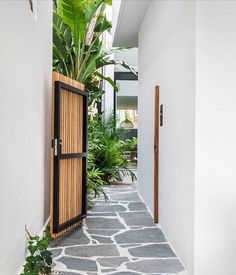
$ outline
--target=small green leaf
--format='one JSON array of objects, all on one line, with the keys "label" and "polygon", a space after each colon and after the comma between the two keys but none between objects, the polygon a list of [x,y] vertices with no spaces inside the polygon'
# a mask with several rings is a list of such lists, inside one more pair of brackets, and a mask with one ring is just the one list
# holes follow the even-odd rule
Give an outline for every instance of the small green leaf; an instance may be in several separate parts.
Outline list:
[{"label": "small green leaf", "polygon": [[35,255],[34,254],[37,250],[37,246],[31,245],[30,246],[29,244],[28,249],[31,255]]}]

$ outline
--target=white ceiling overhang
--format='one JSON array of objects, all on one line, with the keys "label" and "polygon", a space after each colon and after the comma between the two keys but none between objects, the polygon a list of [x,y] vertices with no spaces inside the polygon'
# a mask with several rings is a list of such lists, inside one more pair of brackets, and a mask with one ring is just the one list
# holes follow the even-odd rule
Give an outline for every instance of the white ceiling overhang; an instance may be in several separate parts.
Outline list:
[{"label": "white ceiling overhang", "polygon": [[113,0],[113,47],[138,47],[138,35],[139,29],[142,23],[150,2],[152,0]]}]

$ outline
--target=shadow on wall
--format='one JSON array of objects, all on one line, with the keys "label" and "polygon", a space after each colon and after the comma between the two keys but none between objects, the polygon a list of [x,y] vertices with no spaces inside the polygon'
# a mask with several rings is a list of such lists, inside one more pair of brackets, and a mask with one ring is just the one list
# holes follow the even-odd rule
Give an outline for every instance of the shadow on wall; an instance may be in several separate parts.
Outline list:
[{"label": "shadow on wall", "polygon": [[44,79],[44,113],[43,111],[44,117],[44,148],[44,222],[45,224],[48,219],[50,214],[50,158],[51,136],[51,87],[50,82],[51,84],[51,78],[49,79]]}]

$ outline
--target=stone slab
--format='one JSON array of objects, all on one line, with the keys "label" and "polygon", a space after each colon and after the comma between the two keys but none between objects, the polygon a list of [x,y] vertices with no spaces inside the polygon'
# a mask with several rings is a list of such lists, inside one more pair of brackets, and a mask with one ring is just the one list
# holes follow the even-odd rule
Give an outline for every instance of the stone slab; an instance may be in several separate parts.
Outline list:
[{"label": "stone slab", "polygon": [[138,211],[147,210],[145,204],[142,202],[132,202],[128,204],[128,207],[130,211]]},{"label": "stone slab", "polygon": [[58,260],[58,261],[64,264],[65,264],[68,269],[72,269],[82,271],[97,271],[97,265],[95,261],[93,260],[87,259],[83,259],[68,257],[63,257]]},{"label": "stone slab", "polygon": [[82,246],[66,248],[65,253],[66,255],[80,257],[84,257],[103,256],[119,256],[119,252],[116,245],[85,245],[87,246]]},{"label": "stone slab", "polygon": [[125,271],[123,272],[118,272],[112,273],[110,274],[119,275],[140,275],[140,273],[133,272],[129,271]]},{"label": "stone slab", "polygon": [[130,260],[126,257],[112,257],[107,258],[98,258],[97,261],[101,266],[106,267],[112,267],[116,268],[118,267],[123,263],[128,261]]},{"label": "stone slab", "polygon": [[117,194],[111,194],[110,196],[112,200],[123,201],[133,202],[134,201],[141,201],[140,196],[139,198],[138,192],[134,191],[135,192],[128,192],[120,194],[119,193]]},{"label": "stone slab", "polygon": [[107,236],[111,236],[119,232],[119,230],[114,230],[110,229],[112,230],[108,229],[110,230],[103,229],[105,230],[101,229],[90,229],[92,230],[88,230],[86,231],[90,234],[98,235]]},{"label": "stone slab", "polygon": [[87,216],[97,216],[101,217],[108,216],[114,217],[118,215],[115,213],[109,213],[111,212],[107,213],[109,212],[104,213],[106,212],[102,213],[97,213],[89,212],[88,211]]},{"label": "stone slab", "polygon": [[59,256],[61,254],[62,250],[63,249],[53,249],[49,251],[52,253],[52,257],[55,258]]},{"label": "stone slab", "polygon": [[145,211],[143,212],[135,212],[119,213],[119,214],[125,221],[125,223],[129,226],[143,226],[147,227],[147,226],[151,227],[155,226],[155,224],[149,212]]},{"label": "stone slab", "polygon": [[110,239],[112,238],[106,237],[104,237],[91,235],[92,238],[97,241],[101,244],[111,244],[114,242]]},{"label": "stone slab", "polygon": [[129,253],[133,256],[135,257],[139,257],[143,258],[146,257],[150,258],[154,257],[159,258],[167,258],[176,257],[175,253],[173,251],[168,244],[149,244],[151,245],[146,245],[139,247],[132,248],[128,249]]},{"label": "stone slab", "polygon": [[136,244],[139,243],[150,243],[165,242],[167,241],[164,235],[160,229],[158,228],[144,228],[146,229],[130,230],[125,232],[117,235],[115,237],[116,242],[120,244],[127,244],[132,243]]},{"label": "stone slab", "polygon": [[130,244],[120,245],[121,247],[126,248],[131,248],[135,247],[142,246],[142,244],[135,244],[134,243]]},{"label": "stone slab", "polygon": [[134,271],[144,273],[144,274],[149,273],[157,273],[155,272],[164,273],[177,273],[183,271],[184,269],[182,265],[178,259],[154,259],[150,260],[142,260],[134,262],[130,262],[126,264],[127,268]]},{"label": "stone slab", "polygon": [[86,224],[89,230],[90,229],[123,229],[125,228],[123,224],[120,222],[118,218],[111,218],[93,217],[88,217],[86,220]]},{"label": "stone slab", "polygon": [[120,205],[96,205],[89,210],[92,212],[114,212],[112,213],[117,212],[123,212],[127,210],[124,206]]},{"label": "stone slab", "polygon": [[84,233],[82,229],[83,228],[76,228],[70,232],[66,233],[59,237],[51,241],[50,245],[52,248],[55,247],[63,247],[73,245],[87,244],[89,243],[89,239],[88,238]]}]

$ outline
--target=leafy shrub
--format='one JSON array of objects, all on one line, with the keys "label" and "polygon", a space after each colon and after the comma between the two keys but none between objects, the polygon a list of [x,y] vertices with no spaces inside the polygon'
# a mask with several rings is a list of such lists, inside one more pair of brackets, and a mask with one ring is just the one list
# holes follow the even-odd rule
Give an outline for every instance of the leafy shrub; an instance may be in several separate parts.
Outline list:
[{"label": "leafy shrub", "polygon": [[88,166],[87,179],[88,199],[88,205],[89,207],[92,203],[90,202],[90,198],[94,198],[98,197],[102,194],[106,200],[108,199],[107,196],[102,187],[107,183],[103,180],[104,174],[97,166],[96,168],[94,156],[91,152],[89,152],[88,159]]},{"label": "leafy shrub", "polygon": [[52,274],[52,255],[50,251],[48,250],[49,244],[50,239],[51,241],[51,236],[48,229],[45,229],[45,230],[42,237],[37,236],[31,236],[31,234],[26,230],[28,237],[28,244],[27,249],[30,255],[26,258],[26,262],[24,266],[24,271],[20,274],[23,275],[48,275]]},{"label": "leafy shrub", "polygon": [[112,115],[109,120],[105,122],[104,115],[95,115],[91,120],[89,126],[88,142],[89,148],[89,153],[90,157],[93,161],[94,168],[98,169],[101,172],[100,177],[104,184],[108,184],[114,181],[122,182],[122,177],[127,175],[131,176],[133,182],[136,178],[136,177],[132,170],[128,169],[128,161],[122,153],[129,147],[132,142],[130,141],[120,141],[118,131],[115,127],[115,121]]},{"label": "leafy shrub", "polygon": [[137,151],[137,138],[135,137],[131,138],[133,139],[128,139],[120,143],[122,143],[122,145],[121,146],[123,151]]}]

